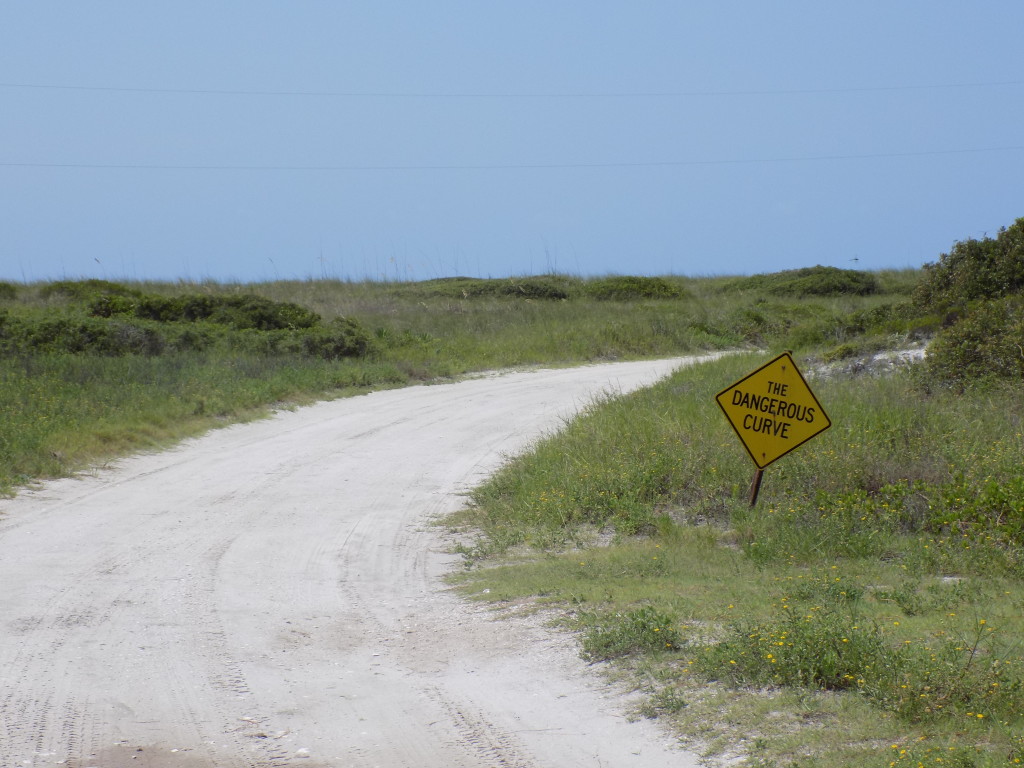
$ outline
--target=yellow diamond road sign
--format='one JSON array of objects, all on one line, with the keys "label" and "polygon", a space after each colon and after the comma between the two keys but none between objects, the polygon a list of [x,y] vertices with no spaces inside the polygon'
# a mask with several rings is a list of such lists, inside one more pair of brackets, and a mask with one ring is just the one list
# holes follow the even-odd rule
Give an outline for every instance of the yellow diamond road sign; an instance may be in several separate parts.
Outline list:
[{"label": "yellow diamond road sign", "polygon": [[798,370],[789,353],[783,353],[716,395],[716,400],[759,470],[764,468],[831,426],[829,418]]}]

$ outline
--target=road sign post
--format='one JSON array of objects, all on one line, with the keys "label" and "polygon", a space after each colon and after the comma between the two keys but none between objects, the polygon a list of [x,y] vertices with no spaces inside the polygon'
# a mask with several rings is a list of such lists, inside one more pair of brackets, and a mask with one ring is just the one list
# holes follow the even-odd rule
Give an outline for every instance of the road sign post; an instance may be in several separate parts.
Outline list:
[{"label": "road sign post", "polygon": [[770,361],[716,395],[716,401],[755,464],[757,471],[751,488],[750,505],[755,506],[764,468],[831,426],[829,418],[799,371],[788,351]]},{"label": "road sign post", "polygon": [[764,470],[760,468],[756,469],[754,477],[751,484],[749,499],[749,506],[751,507],[755,506],[759,493],[763,477]]}]

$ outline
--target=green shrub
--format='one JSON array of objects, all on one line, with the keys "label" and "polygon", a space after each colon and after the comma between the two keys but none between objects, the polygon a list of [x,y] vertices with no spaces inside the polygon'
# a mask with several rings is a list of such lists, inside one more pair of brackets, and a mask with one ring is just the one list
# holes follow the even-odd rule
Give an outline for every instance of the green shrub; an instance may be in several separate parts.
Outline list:
[{"label": "green shrub", "polygon": [[335,360],[348,357],[364,357],[372,350],[372,340],[370,334],[353,318],[336,318],[327,327],[310,329],[300,335],[303,353],[310,357],[316,357],[327,360]]},{"label": "green shrub", "polygon": [[0,281],[0,301],[12,301],[16,299],[18,294],[18,287],[12,283],[4,281]]},{"label": "green shrub", "polygon": [[127,354],[159,355],[164,352],[166,345],[163,336],[159,330],[150,326],[131,322],[111,322],[109,326],[109,335],[111,340],[110,353],[118,355]]},{"label": "green shrub", "polygon": [[116,290],[117,285],[96,281],[94,285],[87,281],[83,283],[52,284],[43,290],[87,301],[88,314],[98,317],[126,316],[163,323],[198,322],[205,321],[238,329],[254,329],[264,331],[288,329],[305,329],[317,326],[320,322],[320,315],[291,302],[277,302],[257,295],[227,295],[187,294],[176,296],[147,295],[135,290]]},{"label": "green shrub", "polygon": [[89,301],[88,310],[89,314],[96,317],[103,317],[108,318],[117,315],[131,316],[135,315],[139,301],[137,297],[128,296],[120,294],[105,294],[94,297]]},{"label": "green shrub", "polygon": [[[164,323],[206,321],[231,327],[239,330],[252,329],[263,331],[290,329],[309,329],[320,323],[319,315],[295,304],[286,302],[277,302],[256,295],[222,296],[189,294],[175,297],[143,296],[130,307],[135,316]],[[113,311],[123,311],[128,308],[124,302],[105,298],[93,303],[91,310],[95,315]]]},{"label": "green shrub", "polygon": [[69,316],[46,317],[39,320],[13,319],[4,324],[0,336],[0,349],[5,354],[63,354],[95,354],[104,356],[132,354],[159,354],[164,346],[160,334],[152,328],[128,322],[111,322],[96,318]]},{"label": "green shrub", "polygon": [[213,348],[217,343],[224,339],[228,332],[222,327],[206,323],[195,323],[191,324],[166,324],[160,327],[160,332],[165,342],[165,350],[169,352],[199,352]]},{"label": "green shrub", "polygon": [[261,331],[250,328],[228,334],[225,338],[229,347],[234,351],[260,356],[290,355],[327,360],[338,360],[344,358],[365,357],[375,348],[370,335],[357,321],[349,318],[337,318],[326,326],[306,329]]},{"label": "green shrub", "polygon": [[935,307],[959,307],[978,299],[993,299],[1021,292],[1024,288],[1024,218],[1020,218],[1011,227],[1001,229],[996,238],[970,239],[955,243],[949,253],[942,254],[938,262],[925,265],[923,275],[914,295],[916,306],[934,311]]},{"label": "green shrub", "polygon": [[[353,318],[336,318],[326,325],[319,325],[319,316],[293,305],[272,302],[254,297],[228,297],[224,300],[187,296],[176,302],[143,297],[104,296],[92,302],[93,315],[83,316],[70,312],[57,316],[26,315],[13,318],[5,309],[0,317],[0,354],[64,354],[110,356],[198,352],[218,347],[258,355],[291,355],[328,360],[367,356],[374,348],[370,334]],[[307,326],[314,318],[317,325]]]},{"label": "green shrub", "polygon": [[[217,297],[206,295],[185,295],[174,297],[152,296],[143,297],[132,305],[131,310],[134,316],[162,323],[210,321],[226,297]],[[230,323],[219,323],[226,325]]]},{"label": "green shrub", "polygon": [[818,265],[814,267],[757,275],[732,281],[726,286],[732,290],[743,290],[798,297],[811,296],[837,296],[850,295],[863,296],[873,294],[879,290],[876,278],[871,273],[854,270],[848,270]]},{"label": "green shrub", "polygon": [[661,277],[615,276],[588,281],[585,285],[585,291],[588,296],[601,300],[672,299],[680,298],[683,294],[682,288]]},{"label": "green shrub", "polygon": [[927,372],[932,381],[952,383],[962,387],[975,380],[992,378],[1024,381],[1024,295],[1016,295],[980,303],[969,309],[956,323],[940,332],[929,348]]}]

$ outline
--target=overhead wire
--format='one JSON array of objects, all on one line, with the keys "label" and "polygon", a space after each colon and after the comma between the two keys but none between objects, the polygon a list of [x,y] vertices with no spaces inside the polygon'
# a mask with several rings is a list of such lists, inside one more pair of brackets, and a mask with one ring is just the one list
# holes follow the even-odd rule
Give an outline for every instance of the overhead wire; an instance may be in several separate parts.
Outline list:
[{"label": "overhead wire", "polygon": [[998,147],[878,153],[822,155],[740,159],[717,159],[665,161],[554,163],[444,164],[289,165],[255,164],[250,165],[130,163],[13,162],[0,161],[0,167],[13,168],[108,170],[209,171],[286,172],[421,171],[531,170],[678,167],[815,162],[874,159],[891,159],[949,155],[1018,151],[1024,150],[1024,144]]},{"label": "overhead wire", "polygon": [[[557,163],[408,164],[326,165],[112,163],[34,162],[0,162],[2,168],[127,170],[308,172],[521,170],[683,167],[885,159],[1016,151],[1024,149],[1024,144],[1011,146],[876,153],[753,158]],[[770,89],[610,92],[421,92],[198,89],[13,82],[0,82],[0,88],[179,95],[286,97],[448,99],[663,98],[796,95],[885,92],[1017,86],[1024,85],[1024,79],[959,83],[791,89]]]},{"label": "overhead wire", "polygon": [[995,81],[877,86],[861,86],[818,88],[712,90],[650,91],[608,91],[520,92],[366,91],[235,89],[193,88],[171,88],[95,85],[13,82],[0,82],[0,88],[181,95],[360,98],[518,99],[589,98],[659,98],[799,95],[908,91],[999,87],[1024,85],[1024,80]]}]

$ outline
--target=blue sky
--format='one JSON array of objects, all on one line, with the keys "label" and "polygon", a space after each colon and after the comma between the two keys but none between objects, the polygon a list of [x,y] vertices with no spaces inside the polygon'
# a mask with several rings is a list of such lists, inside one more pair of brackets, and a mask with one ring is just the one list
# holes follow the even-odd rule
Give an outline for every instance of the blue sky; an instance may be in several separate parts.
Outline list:
[{"label": "blue sky", "polygon": [[29,281],[61,278],[241,280],[330,277],[417,280],[456,275],[501,277],[556,271],[574,274],[748,274],[820,264],[871,269],[914,267],[935,260],[957,240],[992,234],[1024,215],[1024,2],[905,0],[851,3],[734,1],[373,1],[59,2],[36,0],[0,8],[0,279]]}]

